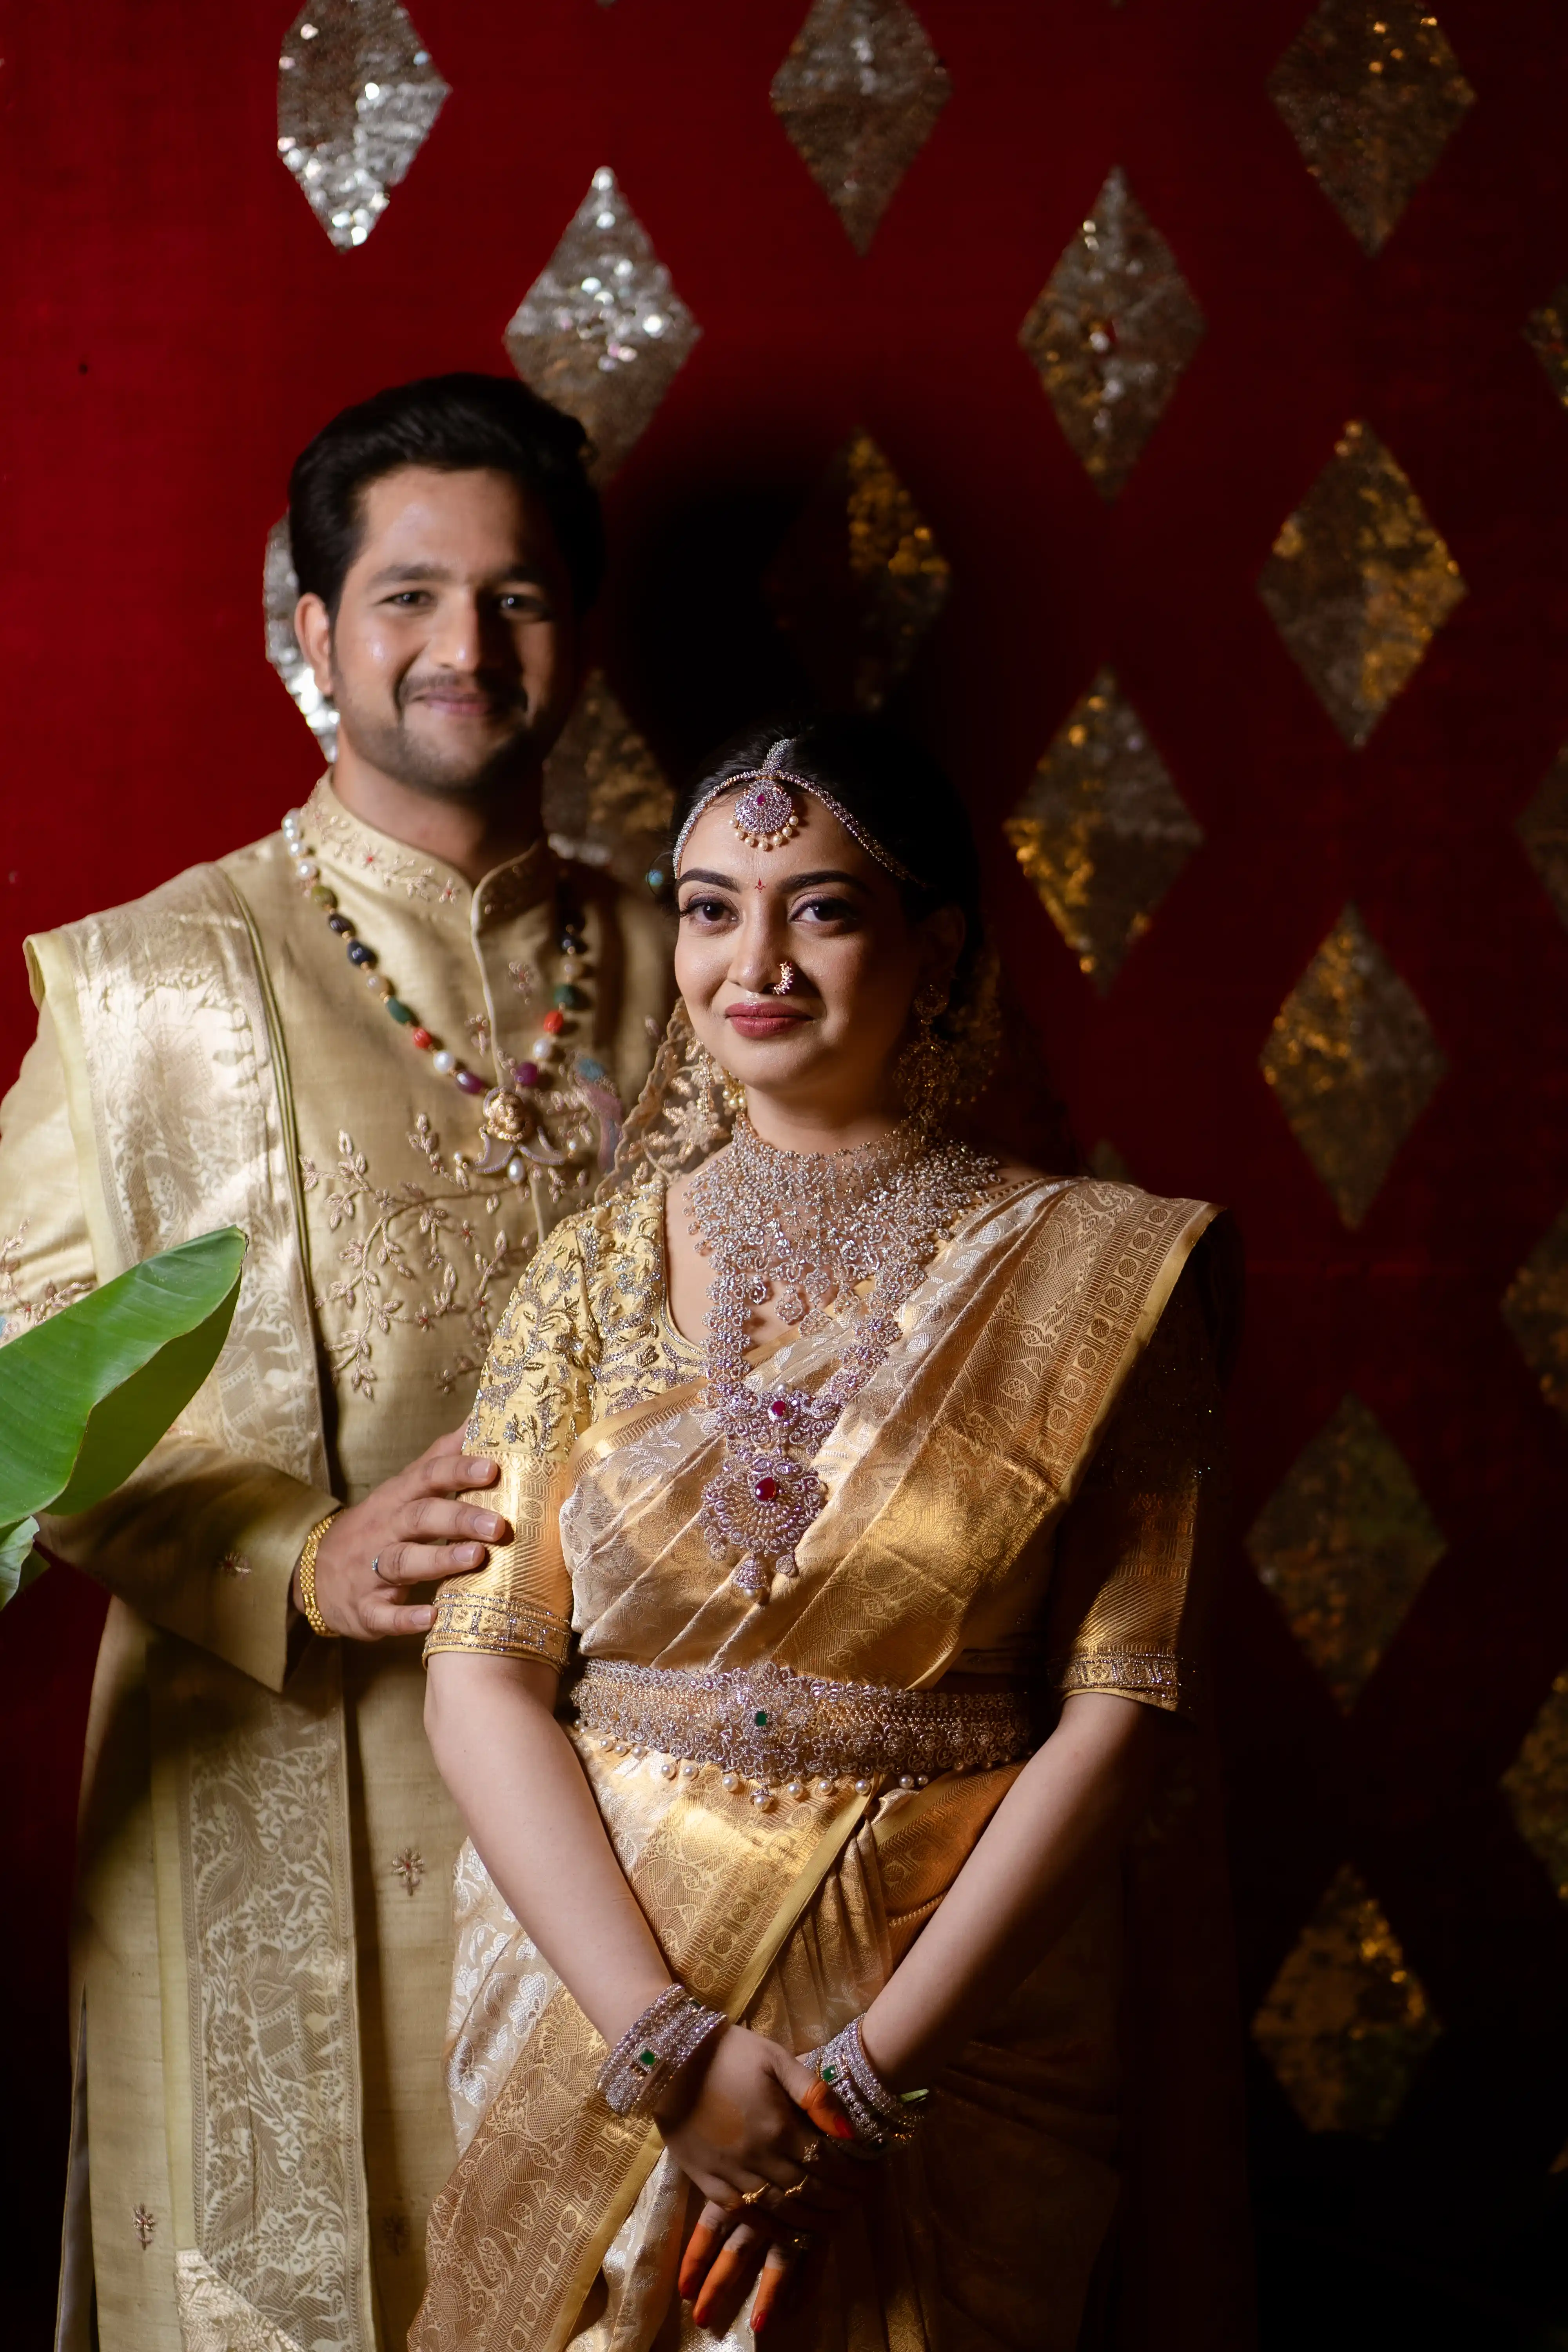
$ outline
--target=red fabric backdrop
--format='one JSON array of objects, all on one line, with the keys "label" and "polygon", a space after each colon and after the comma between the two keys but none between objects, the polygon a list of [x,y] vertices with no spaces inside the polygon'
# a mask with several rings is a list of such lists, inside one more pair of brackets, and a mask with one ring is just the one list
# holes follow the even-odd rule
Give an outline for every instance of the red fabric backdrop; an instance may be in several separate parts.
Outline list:
[{"label": "red fabric backdrop", "polygon": [[[1568,1196],[1568,940],[1511,831],[1568,727],[1568,425],[1521,327],[1568,269],[1568,18],[1548,0],[1441,0],[1441,19],[1479,100],[1379,259],[1364,257],[1305,170],[1264,86],[1307,0],[918,0],[954,94],[862,262],[781,131],[767,94],[806,0],[413,0],[412,12],[453,95],[367,246],[336,253],[276,157],[276,62],[289,0],[82,0],[45,9],[11,0],[0,45],[6,320],[0,407],[0,635],[7,676],[0,987],[5,1081],[32,1029],[18,941],[267,830],[310,786],[313,744],[261,656],[259,561],[294,452],[339,404],[418,372],[505,366],[500,334],[601,164],[610,163],[704,334],[609,497],[616,557],[600,649],[620,698],[672,770],[795,681],[757,583],[835,449],[863,425],[890,457],[953,567],[951,601],[918,658],[903,709],[954,765],[978,822],[1007,953],[1084,1141],[1110,1136],[1146,1184],[1234,1202],[1251,1254],[1251,1318],[1234,1407],[1242,1529],[1349,1387],[1367,1400],[1409,1461],[1449,1546],[1347,1727],[1237,1546],[1221,1662],[1244,1982],[1258,2000],[1340,1862],[1352,1857],[1382,1901],[1446,2028],[1393,2134],[1380,2147],[1309,2138],[1259,2063],[1256,2143],[1271,2342],[1419,2313],[1426,2341],[1524,2342],[1504,2313],[1549,2307],[1547,2168],[1568,2136],[1563,1919],[1495,1786],[1568,1653],[1568,1444],[1499,1318],[1500,1294]],[[75,1772],[99,1601],[63,1572],[25,1597],[0,1627],[9,1808],[5,2136],[23,2160],[6,2213],[12,2261],[37,2256],[37,2286],[6,2294],[42,2342],[64,2131],[63,1926]],[[1368,418],[1415,481],[1470,592],[1365,751],[1346,750],[1286,653],[1254,587],[1272,540],[1352,415]],[[999,827],[1069,706],[1110,660],[1207,836],[1104,1002],[1082,977],[1013,863]],[[1020,322],[1114,163],[1173,247],[1208,332],[1119,504],[1106,509],[1067,445],[1016,341]],[[1450,1070],[1358,1235],[1346,1234],[1258,1071],[1279,1006],[1350,896],[1428,1013]]]}]

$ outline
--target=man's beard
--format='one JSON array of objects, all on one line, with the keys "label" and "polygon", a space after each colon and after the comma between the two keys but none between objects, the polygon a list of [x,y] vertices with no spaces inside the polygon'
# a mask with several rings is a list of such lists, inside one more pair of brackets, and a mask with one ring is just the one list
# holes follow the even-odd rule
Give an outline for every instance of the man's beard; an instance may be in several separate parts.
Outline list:
[{"label": "man's beard", "polygon": [[[537,770],[542,759],[526,692],[520,685],[506,698],[510,724],[507,734],[480,757],[443,758],[433,744],[422,740],[408,725],[406,712],[422,696],[443,686],[472,692],[472,681],[438,675],[406,678],[398,686],[396,719],[391,721],[372,719],[350,698],[346,704],[334,677],[334,696],[341,727],[361,757],[406,788],[435,798],[458,797],[480,799]],[[492,709],[502,697],[492,694]]]}]

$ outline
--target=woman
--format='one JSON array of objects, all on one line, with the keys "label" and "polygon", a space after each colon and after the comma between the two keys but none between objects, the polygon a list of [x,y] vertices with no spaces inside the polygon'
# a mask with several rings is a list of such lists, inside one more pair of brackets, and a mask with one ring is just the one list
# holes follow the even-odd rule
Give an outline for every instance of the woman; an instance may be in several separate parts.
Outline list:
[{"label": "woman", "polygon": [[448,2074],[462,2158],[431,2220],[431,2288],[410,2340],[416,2352],[745,2345],[758,2326],[814,2352],[1074,2346],[1118,2196],[1124,1993],[1121,1851],[1194,1708],[1215,1398],[1205,1307],[1212,1208],[1000,1162],[951,1139],[946,1114],[983,1080],[995,1024],[969,825],[942,773],[874,721],[843,719],[742,741],[687,795],[676,843],[680,1005],[601,1203],[558,1227],[521,1283],[489,1357],[468,1449],[496,1457],[513,1540],[442,1592],[428,1647],[427,1729],[466,1824]]}]

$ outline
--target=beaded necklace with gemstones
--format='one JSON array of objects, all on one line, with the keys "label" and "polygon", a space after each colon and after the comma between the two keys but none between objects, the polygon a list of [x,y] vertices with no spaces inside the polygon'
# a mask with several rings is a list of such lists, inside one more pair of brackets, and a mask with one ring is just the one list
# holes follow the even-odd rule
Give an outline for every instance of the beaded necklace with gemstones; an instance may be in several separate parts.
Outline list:
[{"label": "beaded necklace with gemstones", "polygon": [[282,819],[281,831],[297,878],[308,901],[323,911],[329,929],[345,941],[348,963],[362,971],[370,991],[395,1023],[407,1030],[411,1045],[430,1056],[431,1066],[468,1097],[481,1097],[482,1156],[468,1165],[471,1174],[492,1175],[503,1171],[516,1183],[527,1180],[530,1163],[560,1168],[568,1156],[551,1142],[542,1127],[541,1096],[551,1088],[563,1038],[575,1025],[570,1016],[587,1009],[590,1001],[581,983],[586,971],[584,919],[560,882],[556,896],[557,944],[563,971],[526,1061],[508,1064],[509,1078],[498,1087],[472,1071],[425,1025],[378,968],[378,954],[358,936],[356,924],[339,908],[337,896],[322,879],[315,852],[305,841],[303,812],[290,809]]},{"label": "beaded necklace with gemstones", "polygon": [[[792,1154],[764,1143],[742,1111],[735,1121],[731,1144],[700,1167],[689,1190],[689,1231],[714,1265],[708,1308],[707,1383],[726,1459],[703,1491],[700,1523],[715,1559],[734,1559],[731,1580],[757,1603],[769,1599],[774,1576],[796,1573],[795,1549],[827,1498],[813,1463],[846,1405],[867,1383],[900,1335],[899,1310],[913,1293],[936,1249],[975,1199],[995,1181],[997,1161],[908,1122],[871,1145],[834,1154]],[[751,1310],[771,1294],[780,1318],[808,1336],[829,1328],[835,1303],[849,1323],[849,1342],[837,1367],[820,1390],[760,1390],[749,1381],[746,1346]],[[862,1302],[857,1286],[870,1277],[871,1288]]]}]

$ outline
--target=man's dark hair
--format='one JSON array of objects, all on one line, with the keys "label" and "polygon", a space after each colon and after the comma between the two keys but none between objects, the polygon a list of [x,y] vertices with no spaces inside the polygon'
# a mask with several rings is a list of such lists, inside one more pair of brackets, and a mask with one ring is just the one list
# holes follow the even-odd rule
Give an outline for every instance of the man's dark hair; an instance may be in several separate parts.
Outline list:
[{"label": "man's dark hair", "polygon": [[592,604],[600,588],[606,556],[599,500],[584,469],[587,436],[579,422],[543,401],[517,380],[459,372],[389,388],[341,413],[323,427],[297,459],[290,477],[289,520],[294,567],[300,593],[317,593],[335,619],[347,571],[357,554],[363,530],[363,495],[368,485],[405,466],[449,471],[492,469],[509,474],[537,499],[550,519],[579,614]]}]

